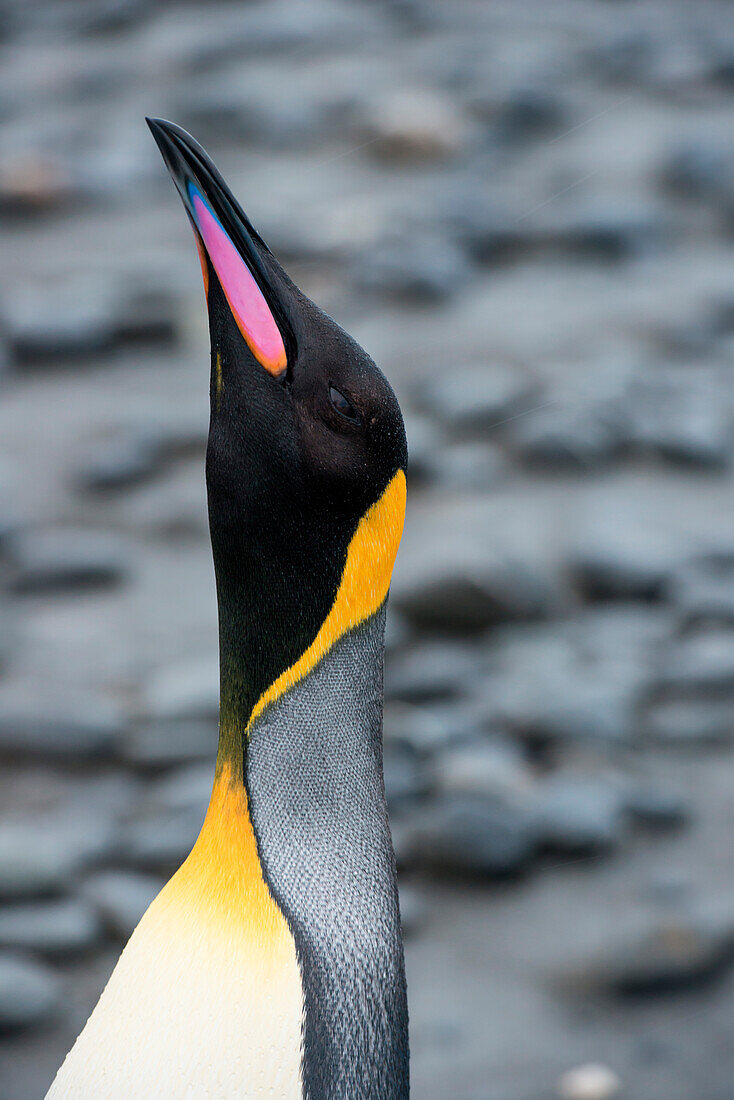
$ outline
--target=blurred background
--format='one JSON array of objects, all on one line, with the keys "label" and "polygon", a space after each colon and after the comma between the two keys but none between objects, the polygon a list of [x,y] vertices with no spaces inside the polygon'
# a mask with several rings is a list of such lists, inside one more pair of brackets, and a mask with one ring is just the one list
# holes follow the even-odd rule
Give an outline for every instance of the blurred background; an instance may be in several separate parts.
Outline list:
[{"label": "blurred background", "polygon": [[364,344],[395,384],[405,411],[412,457],[408,519],[392,595],[386,687],[386,777],[401,873],[410,990],[414,1094],[420,1100],[732,1100],[734,1070],[734,6],[722,0],[526,0],[288,0],[188,3],[138,0],[3,0],[0,24],[0,1098],[41,1097],[146,905],[191,848],[210,793],[217,720],[216,614],[202,465],[208,413],[208,332],[194,239],[143,118],[158,114],[183,124],[209,149],[259,230],[302,288]]}]

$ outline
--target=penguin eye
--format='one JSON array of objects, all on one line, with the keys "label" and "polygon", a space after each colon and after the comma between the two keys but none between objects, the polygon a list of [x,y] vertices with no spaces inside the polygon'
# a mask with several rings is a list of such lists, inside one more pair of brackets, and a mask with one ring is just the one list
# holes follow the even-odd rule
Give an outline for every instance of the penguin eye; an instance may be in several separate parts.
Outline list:
[{"label": "penguin eye", "polygon": [[354,423],[360,423],[360,418],[359,413],[355,410],[353,406],[343,393],[330,384],[329,389],[329,397],[332,407],[344,418]]}]

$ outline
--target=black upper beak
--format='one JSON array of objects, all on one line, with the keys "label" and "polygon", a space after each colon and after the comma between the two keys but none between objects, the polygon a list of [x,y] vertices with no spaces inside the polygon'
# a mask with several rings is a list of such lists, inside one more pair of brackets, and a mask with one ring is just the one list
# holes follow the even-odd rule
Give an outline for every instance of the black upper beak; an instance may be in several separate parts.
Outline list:
[{"label": "black upper beak", "polygon": [[283,286],[278,274],[280,269],[269,250],[250,222],[219,172],[205,151],[191,135],[175,124],[159,118],[145,118],[160,150],[166,165],[181,197],[192,224],[200,239],[192,196],[195,188],[205,198],[255,279],[280,329],[289,358],[294,350],[294,340],[290,323],[285,310]]}]

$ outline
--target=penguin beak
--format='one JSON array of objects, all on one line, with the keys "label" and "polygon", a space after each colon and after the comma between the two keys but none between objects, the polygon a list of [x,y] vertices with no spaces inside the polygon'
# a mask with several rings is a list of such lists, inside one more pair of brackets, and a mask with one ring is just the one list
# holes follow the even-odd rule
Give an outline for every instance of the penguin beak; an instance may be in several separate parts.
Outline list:
[{"label": "penguin beak", "polygon": [[146,118],[147,122],[185,207],[196,236],[207,295],[211,271],[216,275],[237,325],[255,359],[276,379],[283,380],[288,368],[287,344],[292,347],[293,340],[274,275],[275,264],[267,247],[254,229],[206,152],[187,132],[173,123],[160,119]]}]

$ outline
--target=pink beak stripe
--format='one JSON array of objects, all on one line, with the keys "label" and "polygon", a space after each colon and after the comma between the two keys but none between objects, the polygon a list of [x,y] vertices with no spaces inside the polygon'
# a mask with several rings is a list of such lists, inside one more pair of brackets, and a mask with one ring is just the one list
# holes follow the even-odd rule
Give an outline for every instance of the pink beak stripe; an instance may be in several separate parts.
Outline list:
[{"label": "pink beak stripe", "polygon": [[287,366],[286,352],[281,334],[260,288],[247,265],[238,252],[221,223],[197,189],[189,185],[197,226],[204,244],[241,334],[258,362],[275,377],[282,375]]}]

